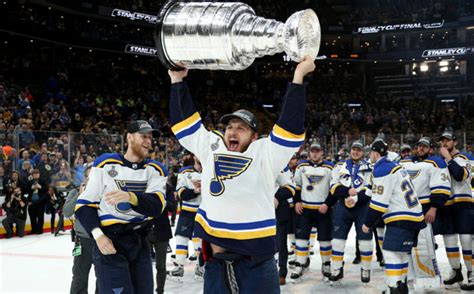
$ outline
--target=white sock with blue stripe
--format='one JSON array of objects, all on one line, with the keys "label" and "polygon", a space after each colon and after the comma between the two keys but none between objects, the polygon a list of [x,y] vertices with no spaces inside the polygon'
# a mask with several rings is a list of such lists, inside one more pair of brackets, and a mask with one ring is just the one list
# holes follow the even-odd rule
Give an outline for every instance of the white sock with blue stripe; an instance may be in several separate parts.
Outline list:
[{"label": "white sock with blue stripe", "polygon": [[373,254],[373,247],[372,240],[359,240],[359,246],[361,257],[361,267],[366,270],[370,269],[371,267],[372,258]]},{"label": "white sock with blue stripe", "polygon": [[346,241],[347,240],[339,239],[333,239],[331,242],[332,246],[332,250],[331,259],[332,263],[331,264],[332,270],[342,268],[344,256],[344,252]]},{"label": "white sock with blue stripe", "polygon": [[185,262],[188,252],[188,246],[189,238],[183,236],[177,235],[176,238],[176,262],[181,266],[183,266]]},{"label": "white sock with blue stripe", "polygon": [[320,253],[322,264],[331,260],[331,254],[332,250],[331,241],[321,241],[319,242],[320,248]]},{"label": "white sock with blue stripe", "polygon": [[383,252],[385,260],[385,274],[386,284],[390,287],[396,287],[398,281],[404,282],[406,276],[408,272],[408,264],[409,258],[408,253],[390,251],[384,250]]},{"label": "white sock with blue stripe", "polygon": [[467,269],[467,271],[472,271],[472,238],[470,234],[460,234],[459,237],[462,249],[463,259]]},{"label": "white sock with blue stripe", "polygon": [[454,234],[450,234],[452,235],[443,235],[444,242],[447,256],[449,262],[452,269],[459,269],[460,267],[460,255],[458,241],[458,236]]},{"label": "white sock with blue stripe", "polygon": [[296,262],[301,263],[299,264],[304,265],[306,262],[308,258],[309,254],[308,240],[300,239],[296,239]]}]

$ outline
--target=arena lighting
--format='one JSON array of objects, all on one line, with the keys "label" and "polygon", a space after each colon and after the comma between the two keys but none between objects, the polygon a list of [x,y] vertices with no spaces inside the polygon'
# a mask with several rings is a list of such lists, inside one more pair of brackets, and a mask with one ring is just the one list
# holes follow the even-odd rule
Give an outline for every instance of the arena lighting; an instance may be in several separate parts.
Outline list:
[{"label": "arena lighting", "polygon": [[272,108],[275,106],[271,104],[263,104],[262,106],[265,108]]},{"label": "arena lighting", "polygon": [[455,102],[455,99],[443,99],[442,98],[441,103],[451,103]]},{"label": "arena lighting", "polygon": [[446,60],[443,60],[439,62],[439,66],[448,66],[449,64],[450,63]]},{"label": "arena lighting", "polygon": [[361,104],[359,103],[348,103],[348,106],[351,107],[361,107]]},{"label": "arena lighting", "polygon": [[429,68],[427,64],[421,64],[420,66],[420,70],[421,72],[425,72],[428,71]]},{"label": "arena lighting", "polygon": [[465,28],[467,29],[465,30],[474,30],[474,26],[469,26]]},{"label": "arena lighting", "polygon": [[336,54],[332,54],[331,53],[330,58],[338,58],[338,55]]},{"label": "arena lighting", "polygon": [[350,54],[350,57],[353,58],[357,58],[360,56],[357,54]]},{"label": "arena lighting", "polygon": [[448,71],[449,68],[446,66],[440,68],[440,72],[444,72]]}]

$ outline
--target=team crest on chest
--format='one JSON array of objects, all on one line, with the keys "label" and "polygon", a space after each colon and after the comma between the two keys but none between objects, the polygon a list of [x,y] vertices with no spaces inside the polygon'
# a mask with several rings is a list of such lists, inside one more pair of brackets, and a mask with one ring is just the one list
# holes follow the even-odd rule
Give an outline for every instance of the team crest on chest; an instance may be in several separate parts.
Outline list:
[{"label": "team crest on chest", "polygon": [[306,175],[305,173],[305,176],[307,179],[309,183],[310,184],[306,187],[308,191],[312,191],[313,190],[315,185],[319,184],[324,178],[326,176],[322,175]]},{"label": "team crest on chest", "polygon": [[244,157],[231,155],[218,154],[214,154],[214,178],[211,179],[210,186],[210,194],[213,196],[218,196],[222,194],[225,190],[224,181],[231,179],[238,176],[247,170],[251,163],[253,159]]},{"label": "team crest on chest", "polygon": [[407,170],[407,172],[411,180],[413,180],[417,177],[419,176],[420,172],[420,170]]}]

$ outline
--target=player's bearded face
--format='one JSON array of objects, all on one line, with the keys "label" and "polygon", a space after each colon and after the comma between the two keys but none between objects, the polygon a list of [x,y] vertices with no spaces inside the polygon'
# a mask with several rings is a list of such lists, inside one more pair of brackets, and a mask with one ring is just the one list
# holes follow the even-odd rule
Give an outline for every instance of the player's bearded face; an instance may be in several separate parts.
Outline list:
[{"label": "player's bearded face", "polygon": [[314,148],[310,150],[310,157],[311,161],[315,162],[319,162],[321,159],[323,155],[323,150]]},{"label": "player's bearded face", "polygon": [[351,157],[353,161],[357,161],[361,160],[363,156],[363,152],[362,149],[358,148],[352,148],[351,151]]},{"label": "player's bearded face", "polygon": [[419,157],[424,157],[428,155],[430,150],[430,147],[426,146],[427,145],[419,144],[417,148],[417,152]]},{"label": "player's bearded face", "polygon": [[225,143],[229,151],[240,152],[244,152],[253,141],[257,140],[258,134],[251,129],[244,121],[234,118],[236,119],[231,119],[226,127],[224,138]]},{"label": "player's bearded face", "polygon": [[151,141],[152,143],[152,135],[150,134],[145,134],[133,133],[135,134],[131,134],[129,141],[129,146],[136,155],[142,158],[146,158],[148,155],[150,149],[151,151],[152,146]]},{"label": "player's bearded face", "polygon": [[449,140],[445,138],[443,138],[441,142],[442,147],[446,148],[447,150],[451,152],[453,150],[454,146],[454,142],[453,140]]}]

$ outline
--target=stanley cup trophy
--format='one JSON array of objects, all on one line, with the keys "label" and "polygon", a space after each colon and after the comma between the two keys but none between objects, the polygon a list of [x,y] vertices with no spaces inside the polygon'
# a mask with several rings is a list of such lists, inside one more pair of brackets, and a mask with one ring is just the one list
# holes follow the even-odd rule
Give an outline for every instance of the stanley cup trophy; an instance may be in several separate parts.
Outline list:
[{"label": "stanley cup trophy", "polygon": [[162,63],[170,69],[178,69],[182,66],[192,69],[225,70],[242,70],[248,67],[254,62],[255,58],[285,52],[291,60],[298,62],[306,55],[316,58],[319,50],[321,31],[318,18],[313,10],[308,9],[294,13],[285,23],[256,16],[252,8],[246,4],[238,2],[181,2],[169,1],[164,5],[159,14],[155,37],[159,57]]}]

